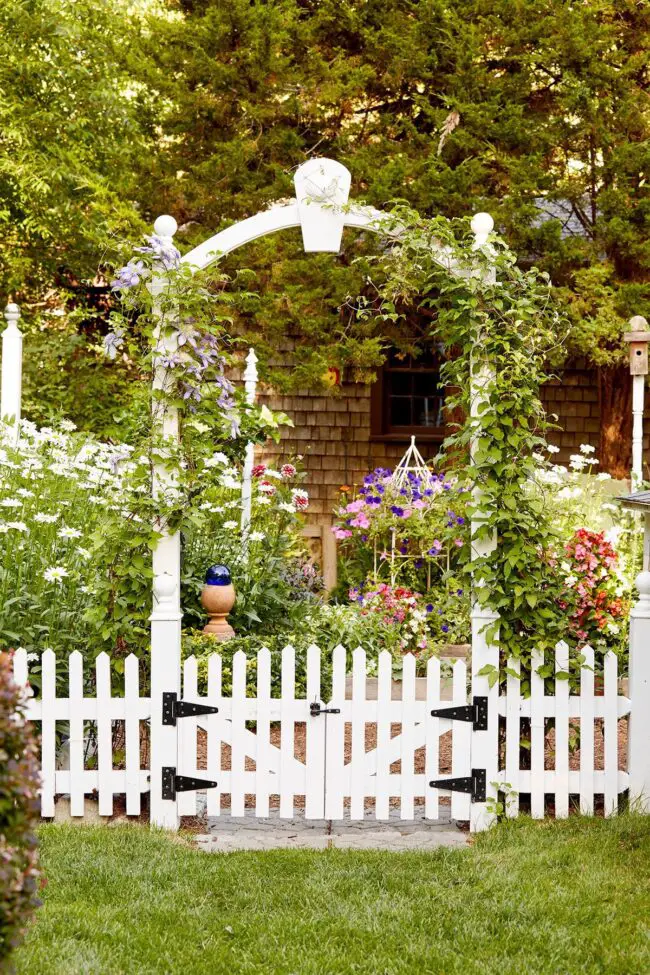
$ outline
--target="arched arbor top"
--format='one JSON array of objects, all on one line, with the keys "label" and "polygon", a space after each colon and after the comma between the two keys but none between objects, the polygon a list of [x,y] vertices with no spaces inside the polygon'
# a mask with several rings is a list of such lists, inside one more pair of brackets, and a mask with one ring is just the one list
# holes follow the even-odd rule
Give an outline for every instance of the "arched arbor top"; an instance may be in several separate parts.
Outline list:
[{"label": "arched arbor top", "polygon": [[[285,229],[301,228],[305,253],[327,252],[336,254],[340,251],[343,229],[349,227],[378,233],[384,230],[387,214],[373,207],[348,204],[351,177],[349,171],[341,164],[331,159],[312,159],[298,168],[294,178],[296,199],[286,204],[273,206],[226,228],[197,246],[182,258],[182,263],[196,270],[204,269],[227,254],[254,240]],[[472,220],[476,248],[482,246],[493,227],[493,220],[488,213],[477,213]],[[153,226],[157,234],[167,238],[172,238],[178,227],[174,218],[166,215],[158,218]],[[452,270],[450,261],[441,247],[440,263]]]}]

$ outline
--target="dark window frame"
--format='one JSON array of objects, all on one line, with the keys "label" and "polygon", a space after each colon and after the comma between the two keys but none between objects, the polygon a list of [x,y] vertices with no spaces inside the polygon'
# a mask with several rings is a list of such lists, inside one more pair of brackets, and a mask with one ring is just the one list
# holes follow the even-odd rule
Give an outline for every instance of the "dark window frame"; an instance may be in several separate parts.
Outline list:
[{"label": "dark window frame", "polygon": [[[398,425],[392,422],[390,414],[391,406],[390,400],[393,376],[407,375],[412,376],[423,375],[440,376],[440,364],[429,357],[420,361],[407,356],[402,360],[394,353],[387,360],[379,371],[377,379],[371,386],[371,440],[389,442],[408,442],[414,434],[420,442],[439,443],[449,434],[446,425],[430,426],[415,424]],[[412,392],[403,398],[415,400],[416,395]],[[445,398],[443,390],[441,399]]]}]

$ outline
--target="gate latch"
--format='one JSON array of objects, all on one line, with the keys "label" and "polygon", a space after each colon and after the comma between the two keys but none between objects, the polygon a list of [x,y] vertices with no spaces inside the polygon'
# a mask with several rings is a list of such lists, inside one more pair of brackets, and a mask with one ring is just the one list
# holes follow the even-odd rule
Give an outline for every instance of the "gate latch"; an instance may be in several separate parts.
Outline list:
[{"label": "gate latch", "polygon": [[217,787],[218,783],[215,781],[177,775],[175,767],[162,767],[162,799],[175,801],[177,793],[202,789],[207,789]]},{"label": "gate latch", "polygon": [[315,701],[310,704],[310,716],[318,716],[322,714],[340,714],[341,710],[338,708],[324,708],[319,702]]},{"label": "gate latch", "polygon": [[474,802],[486,802],[486,769],[472,769],[471,776],[461,777],[446,778],[434,780],[429,783],[430,787],[469,794]]},{"label": "gate latch", "polygon": [[488,696],[474,696],[471,704],[463,706],[453,706],[438,708],[431,711],[431,716],[446,718],[452,720],[457,720],[471,722],[475,731],[483,731],[488,729]]},{"label": "gate latch", "polygon": [[196,703],[178,700],[178,695],[174,692],[164,692],[162,696],[162,725],[175,726],[178,718],[191,717],[202,715],[218,713],[219,709],[217,707]]}]

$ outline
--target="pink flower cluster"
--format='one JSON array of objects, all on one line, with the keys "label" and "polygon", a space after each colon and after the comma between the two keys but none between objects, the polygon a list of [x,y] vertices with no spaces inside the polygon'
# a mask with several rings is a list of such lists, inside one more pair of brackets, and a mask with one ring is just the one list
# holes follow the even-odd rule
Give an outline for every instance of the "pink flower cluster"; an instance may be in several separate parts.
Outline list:
[{"label": "pink flower cluster", "polygon": [[579,529],[565,547],[566,554],[571,564],[572,574],[566,582],[577,600],[571,616],[573,630],[578,639],[587,640],[598,638],[629,611],[629,601],[616,595],[614,578],[612,572],[618,562],[618,556],[611,544],[605,540],[604,533],[598,533],[583,529]]}]

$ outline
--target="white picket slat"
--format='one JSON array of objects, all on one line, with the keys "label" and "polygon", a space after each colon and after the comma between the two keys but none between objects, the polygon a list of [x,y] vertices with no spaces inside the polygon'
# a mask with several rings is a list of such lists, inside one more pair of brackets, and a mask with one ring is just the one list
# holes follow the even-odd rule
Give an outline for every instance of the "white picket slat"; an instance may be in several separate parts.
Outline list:
[{"label": "white picket slat", "polygon": [[126,809],[127,815],[140,815],[140,720],[139,697],[139,660],[134,654],[130,654],[125,661],[125,754],[126,776]]},{"label": "white picket slat", "polygon": [[544,780],[545,738],[544,693],[544,679],[539,673],[539,668],[544,666],[544,653],[535,647],[531,656],[531,731],[530,754],[532,788],[531,793],[531,814],[533,818],[543,818],[545,809]]},{"label": "white picket slat", "polygon": [[345,767],[345,720],[346,702],[345,698],[346,652],[345,648],[339,645],[334,649],[332,657],[332,694],[327,706],[339,709],[341,713],[337,715],[333,714],[327,728],[326,768],[325,773],[327,785],[325,800],[325,817],[331,820],[344,818],[344,797],[346,789],[346,783],[349,779],[350,769]]},{"label": "white picket slat", "polygon": [[27,651],[23,648],[18,648],[15,652],[13,658],[13,678],[15,683],[21,687],[26,688],[28,681],[28,670]]},{"label": "white picket slat", "polygon": [[55,810],[56,766],[56,660],[54,652],[50,649],[46,649],[41,656],[42,680],[41,703],[42,714],[41,723],[41,817],[53,817]]},{"label": "white picket slat", "polygon": [[295,797],[293,785],[292,767],[294,762],[295,738],[295,651],[293,647],[287,646],[282,650],[281,669],[281,731],[280,754],[280,817],[285,818],[293,818]]},{"label": "white picket slat", "polygon": [[[197,764],[197,722],[195,717],[184,717],[177,721],[178,739],[178,749],[177,774],[192,777],[198,777]],[[198,702],[198,689],[197,684],[198,672],[197,661],[193,655],[184,660],[181,699],[193,703]],[[179,816],[195,816],[197,811],[197,795],[195,790],[178,793],[177,804]],[[202,772],[200,777],[206,777]]]},{"label": "white picket slat", "polygon": [[392,671],[392,654],[386,650],[382,650],[379,655],[378,662],[378,687],[376,712],[377,732],[376,765],[376,805],[375,814],[377,819],[384,820],[389,819],[390,811],[390,799],[392,795],[390,766],[391,718]]},{"label": "white picket slat", "polygon": [[400,819],[412,819],[414,815],[414,734],[415,728],[414,715],[415,693],[416,662],[413,654],[409,653],[404,656],[402,663],[402,692],[401,743],[400,755],[401,761],[400,784]]},{"label": "white picket slat", "polygon": [[83,685],[83,657],[79,651],[74,651],[69,658],[69,700],[70,704],[69,721],[69,755],[70,777],[70,815],[76,817],[82,817],[84,813],[84,751],[85,747],[84,734]]},{"label": "white picket slat", "polygon": [[[556,712],[555,723],[555,814],[556,818],[567,818],[569,810],[569,679],[558,679],[556,675],[555,684]],[[566,642],[560,640],[555,649],[555,672],[568,674],[569,668],[569,648]]]},{"label": "white picket slat", "polygon": [[439,790],[429,785],[431,781],[440,777],[439,747],[440,733],[440,719],[431,715],[431,711],[439,706],[442,690],[440,661],[432,656],[427,663],[426,705],[425,722],[425,818],[433,820],[439,817]]},{"label": "white picket slat", "polygon": [[[364,802],[366,789],[365,774],[365,709],[366,687],[366,654],[362,648],[356,648],[353,653],[352,705],[351,712],[351,751],[350,774],[350,819],[357,820],[364,818]],[[329,780],[326,785],[329,789]]]},{"label": "white picket slat", "polygon": [[217,781],[217,787],[207,791],[207,816],[220,816],[222,785],[222,762],[221,758],[222,746],[221,728],[223,720],[221,695],[222,685],[222,657],[217,653],[212,653],[208,659],[208,700],[211,706],[219,708],[218,713],[207,716],[206,732],[207,736],[207,756],[206,761],[207,769],[206,778]]},{"label": "white picket slat", "polygon": [[[452,729],[452,777],[464,777],[471,774],[471,746],[472,726],[471,722],[453,721],[451,725]],[[453,681],[452,690],[454,706],[463,706],[467,704],[467,668],[465,662],[459,659],[453,663]],[[466,821],[470,819],[471,796],[465,793],[457,792],[451,792],[451,818],[460,821]]]},{"label": "white picket slat", "polygon": [[99,796],[98,809],[100,816],[110,816],[113,812],[113,793],[112,784],[113,774],[112,724],[110,714],[111,689],[110,658],[106,652],[101,652],[95,660],[97,692],[97,764],[99,788]]},{"label": "white picket slat", "polygon": [[580,809],[583,814],[589,815],[593,814],[594,808],[594,660],[594,651],[589,645],[581,650],[585,659],[580,672]]},{"label": "white picket slat", "polygon": [[520,706],[521,702],[521,685],[520,681],[521,671],[520,660],[511,657],[508,662],[508,671],[506,682],[506,738],[505,781],[512,791],[508,794],[506,804],[506,815],[511,818],[515,818],[519,812],[519,793],[521,738]]},{"label": "white picket slat", "polygon": [[232,672],[231,761],[231,814],[238,817],[245,816],[245,766],[246,752],[245,748],[246,692],[246,679],[247,659],[244,651],[238,650],[233,657]]},{"label": "white picket slat", "polygon": [[310,819],[320,819],[324,817],[324,785],[325,739],[326,722],[324,715],[315,717],[309,715],[309,703],[314,702],[321,702],[321,684],[320,649],[312,644],[307,650],[307,696],[305,712],[306,728],[306,772],[305,795],[305,818]]},{"label": "white picket slat", "polygon": [[618,808],[618,726],[617,703],[617,656],[611,650],[604,655],[604,698],[605,712],[603,724],[604,742],[604,768],[605,776],[604,809],[606,817],[615,814]]},{"label": "white picket slat", "polygon": [[269,817],[269,797],[271,789],[270,752],[271,662],[271,655],[268,648],[261,648],[257,655],[257,723],[256,728],[257,748],[255,781],[256,785],[255,806],[255,817]]}]

